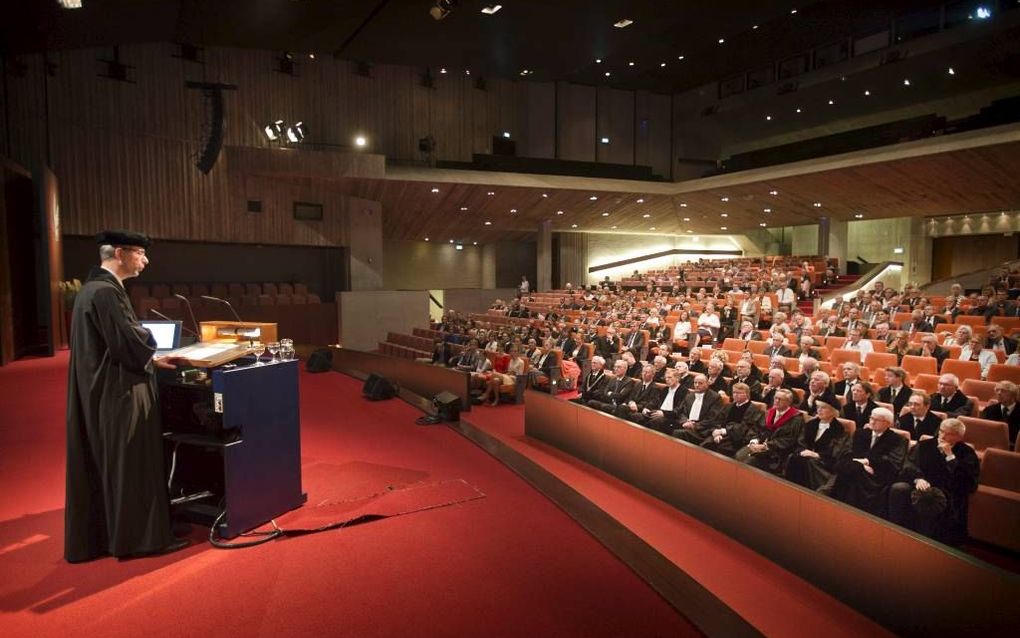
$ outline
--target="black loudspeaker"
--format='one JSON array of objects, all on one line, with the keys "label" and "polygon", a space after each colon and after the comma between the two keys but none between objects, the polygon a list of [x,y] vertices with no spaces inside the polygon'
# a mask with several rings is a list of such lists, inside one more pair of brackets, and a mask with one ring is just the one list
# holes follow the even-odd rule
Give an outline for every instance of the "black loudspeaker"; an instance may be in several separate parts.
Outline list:
[{"label": "black loudspeaker", "polygon": [[328,348],[322,348],[312,352],[306,363],[306,368],[308,372],[316,373],[329,371],[332,367],[332,351]]},{"label": "black loudspeaker", "polygon": [[374,401],[389,399],[393,398],[397,393],[397,387],[387,379],[373,373],[365,382],[363,389],[363,395],[368,399]]},{"label": "black loudspeaker", "polygon": [[447,391],[443,391],[435,396],[433,400],[433,404],[437,411],[437,417],[443,421],[452,422],[459,421],[459,416],[462,406],[460,398],[456,395]]}]

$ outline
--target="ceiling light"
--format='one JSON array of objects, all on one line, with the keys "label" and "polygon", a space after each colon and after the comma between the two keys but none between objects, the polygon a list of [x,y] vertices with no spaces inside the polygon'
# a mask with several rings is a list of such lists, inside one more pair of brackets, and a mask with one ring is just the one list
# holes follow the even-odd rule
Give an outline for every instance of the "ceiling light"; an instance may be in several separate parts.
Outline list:
[{"label": "ceiling light", "polygon": [[425,237],[424,240],[425,241],[427,242],[430,241],[429,237]]},{"label": "ceiling light", "polygon": [[796,114],[797,112],[798,114],[802,112],[802,109],[801,108],[797,108],[796,110]]},{"label": "ceiling light", "polygon": [[607,212],[603,212],[602,215],[604,217],[608,217],[609,215],[609,213]]},{"label": "ceiling light", "polygon": [[728,216],[728,214],[726,213],[722,213],[720,216],[723,218],[727,218]]},{"label": "ceiling light", "polygon": [[576,223],[571,225],[571,228],[576,228],[579,226]]},{"label": "ceiling light", "polygon": [[836,102],[832,99],[829,99],[828,101],[828,105],[834,105],[835,103]]},{"label": "ceiling light", "polygon": [[314,60],[316,59],[314,52],[310,52],[308,55],[309,59]]},{"label": "ceiling light", "polygon": [[660,68],[662,68],[666,67],[666,62],[661,62],[660,64]]},{"label": "ceiling light", "polygon": [[531,72],[530,70],[526,69],[525,69],[520,72],[521,77],[522,76],[526,76],[530,74]]},{"label": "ceiling light", "polygon": [[288,141],[292,143],[300,143],[305,137],[305,132],[303,122],[299,122],[286,128],[286,134]]},{"label": "ceiling light", "polygon": [[871,95],[870,90],[865,90],[864,93],[865,96],[869,96]]},{"label": "ceiling light", "polygon": [[461,209],[459,210],[463,211],[467,211],[469,207],[463,206],[459,208]]},{"label": "ceiling light", "polygon": [[471,72],[470,73],[470,69],[465,69],[465,75],[466,75],[470,76]]},{"label": "ceiling light", "polygon": [[611,226],[611,229],[615,229],[619,228],[615,225]]},{"label": "ceiling light", "polygon": [[440,68],[440,74],[447,74],[447,70],[444,66],[443,68]]},{"label": "ceiling light", "polygon": [[767,213],[771,213],[772,211],[772,209],[770,208],[765,208],[764,207],[763,212]]},{"label": "ceiling light", "polygon": [[502,6],[498,4],[488,5],[482,8],[481,11],[484,14],[489,15],[493,15],[500,10]]},{"label": "ceiling light", "polygon": [[719,44],[723,44],[725,43],[725,39],[723,38],[719,38],[718,41]]},{"label": "ceiling light", "polygon": [[726,226],[722,226],[721,225],[720,230],[724,230],[723,231],[727,230],[727,227]]},{"label": "ceiling light", "polygon": [[630,61],[628,64],[628,66],[632,67],[636,65],[635,64],[633,61]]},{"label": "ceiling light", "polygon": [[605,71],[605,77],[609,77],[611,76],[611,72],[607,71],[606,73]]},{"label": "ceiling light", "polygon": [[432,193],[439,193],[440,191],[438,187],[433,187],[431,190]]},{"label": "ceiling light", "polygon": [[456,250],[463,250],[463,248],[464,248],[462,244],[457,244],[455,247]]},{"label": "ceiling light", "polygon": [[770,189],[769,194],[773,196],[777,196],[779,194],[778,190],[771,190]]},{"label": "ceiling light", "polygon": [[471,245],[477,246],[479,242],[475,241],[471,243],[473,244]]},{"label": "ceiling light", "polygon": [[654,226],[649,228],[650,231],[655,231],[656,229],[656,227]]},{"label": "ceiling light", "polygon": [[487,221],[484,222],[484,225],[489,226],[493,225],[492,224],[492,222],[487,220]]},{"label": "ceiling light", "polygon": [[766,222],[762,222],[758,225],[762,227],[766,227],[767,225],[767,223]]},{"label": "ceiling light", "polygon": [[688,230],[685,232],[689,234],[693,232],[692,230]]},{"label": "ceiling light", "polygon": [[894,247],[893,249],[893,253],[896,254],[903,254],[904,250],[902,247]]},{"label": "ceiling light", "polygon": [[814,207],[818,208],[822,206],[822,203],[820,202],[814,202],[813,205]]},{"label": "ceiling light", "polygon": [[790,11],[791,15],[793,15],[797,14],[798,10],[795,8]]},{"label": "ceiling light", "polygon": [[603,144],[609,144],[610,142],[610,138],[608,137],[602,137],[599,141]]},{"label": "ceiling light", "polygon": [[955,75],[955,71],[953,67],[949,67],[948,70],[948,74],[952,76],[953,75]]},{"label": "ceiling light", "polygon": [[598,197],[595,195],[593,195],[589,197],[590,202],[591,201],[597,201]]},{"label": "ceiling light", "polygon": [[864,215],[860,213],[856,213],[854,217],[857,219],[861,219],[865,216]]},{"label": "ceiling light", "polygon": [[83,0],[58,0],[61,7],[65,9],[78,9],[82,8],[83,4]]},{"label": "ceiling light", "polygon": [[688,217],[686,217],[682,219],[684,220],[682,221],[686,222],[690,222],[692,220]]},{"label": "ceiling light", "polygon": [[771,121],[772,118],[771,115],[766,115],[765,119],[767,120],[765,121]]},{"label": "ceiling light", "polygon": [[688,205],[687,203],[683,202],[681,202],[680,205],[680,207],[687,207]]},{"label": "ceiling light", "polygon": [[453,238],[452,240],[451,238],[449,241],[450,244],[453,244],[454,242]]},{"label": "ceiling light", "polygon": [[265,134],[270,141],[275,141],[279,139],[282,134],[284,122],[283,120],[276,120],[271,124],[266,126],[264,129]]},{"label": "ceiling light", "polygon": [[543,193],[541,194],[542,198],[547,198],[550,196],[546,193]]},{"label": "ceiling light", "polygon": [[677,61],[682,61],[686,58],[685,57],[684,55],[679,55],[677,59],[679,60]]},{"label": "ceiling light", "polygon": [[508,139],[512,138],[511,137],[511,133],[508,131],[504,131],[502,134],[503,138]]},{"label": "ceiling light", "polygon": [[564,211],[560,210],[558,210],[556,214],[559,215],[563,215],[564,213]]},{"label": "ceiling light", "polygon": [[976,10],[976,14],[977,18],[982,19],[987,19],[991,17],[992,13],[991,8],[984,6],[979,6]]},{"label": "ceiling light", "polygon": [[757,30],[759,27],[760,26],[756,24],[752,26],[752,30]]},{"label": "ceiling light", "polygon": [[636,203],[641,204],[643,204],[645,200],[643,199],[645,198],[640,198],[636,200]]},{"label": "ceiling light", "polygon": [[514,214],[518,212],[516,208],[511,208],[509,212],[512,214]]},{"label": "ceiling light", "polygon": [[494,196],[496,194],[492,191],[490,191],[486,193],[488,194],[486,195],[490,196]]},{"label": "ceiling light", "polygon": [[903,81],[903,85],[906,86],[910,86],[911,84],[909,79],[904,79]]},{"label": "ceiling light", "polygon": [[721,200],[723,202],[728,202],[729,200],[729,198],[727,197],[722,197]]},{"label": "ceiling light", "polygon": [[354,141],[356,147],[362,148],[367,145],[367,139],[363,136],[357,136]]},{"label": "ceiling light", "polygon": [[632,20],[624,18],[614,23],[613,27],[620,28],[625,28],[633,24]]},{"label": "ceiling light", "polygon": [[596,58],[595,61],[598,64],[600,64],[604,61],[600,58]]},{"label": "ceiling light", "polygon": [[641,217],[646,218],[650,218],[651,216],[651,215],[646,213]]}]

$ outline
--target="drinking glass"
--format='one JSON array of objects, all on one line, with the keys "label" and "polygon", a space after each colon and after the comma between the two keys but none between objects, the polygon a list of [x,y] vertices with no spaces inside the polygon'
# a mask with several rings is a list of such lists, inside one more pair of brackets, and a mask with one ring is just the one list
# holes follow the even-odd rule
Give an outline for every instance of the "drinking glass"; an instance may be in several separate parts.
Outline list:
[{"label": "drinking glass", "polygon": [[281,359],[287,361],[292,360],[295,355],[295,351],[293,341],[294,340],[286,338],[280,340],[280,347]]},{"label": "drinking glass", "polygon": [[281,347],[281,343],[277,341],[272,341],[267,344],[267,349],[271,356],[271,363],[277,362],[277,353],[280,352]]},{"label": "drinking glass", "polygon": [[264,343],[260,341],[254,341],[251,345],[251,349],[253,353],[256,357],[255,365],[264,365],[261,360],[261,356],[264,354],[266,347]]}]

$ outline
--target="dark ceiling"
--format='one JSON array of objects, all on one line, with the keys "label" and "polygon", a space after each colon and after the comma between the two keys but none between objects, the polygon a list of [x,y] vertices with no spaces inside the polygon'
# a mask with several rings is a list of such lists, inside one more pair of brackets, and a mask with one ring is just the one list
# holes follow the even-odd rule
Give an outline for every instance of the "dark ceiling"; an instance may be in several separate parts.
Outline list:
[{"label": "dark ceiling", "polygon": [[[342,58],[367,62],[442,67],[504,77],[519,77],[523,69],[532,71],[529,79],[570,81],[668,93],[688,89],[853,36],[866,35],[888,27],[897,14],[940,3],[930,0],[741,0],[726,2],[643,0],[502,0],[502,10],[491,16],[480,13],[488,0],[462,0],[446,19],[436,22],[427,13],[435,0],[85,0],[83,9],[63,10],[55,0],[33,0],[18,7],[19,15],[8,13],[0,25],[3,51],[21,52],[162,41],[298,52],[333,53]],[[634,22],[621,30],[612,25],[622,17]]]}]

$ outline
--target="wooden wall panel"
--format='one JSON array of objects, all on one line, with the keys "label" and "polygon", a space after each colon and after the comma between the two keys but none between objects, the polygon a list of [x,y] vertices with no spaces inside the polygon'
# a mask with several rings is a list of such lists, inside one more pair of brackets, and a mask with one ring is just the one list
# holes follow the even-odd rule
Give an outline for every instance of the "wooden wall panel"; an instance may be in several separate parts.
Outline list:
[{"label": "wooden wall panel", "polygon": [[574,85],[560,81],[557,92],[557,128],[559,159],[578,161],[596,161],[596,89],[593,87]]},{"label": "wooden wall panel", "polygon": [[562,287],[571,282],[575,287],[581,284],[586,284],[588,280],[588,275],[587,271],[589,259],[588,242],[590,236],[586,233],[557,233],[559,248],[559,275],[558,286]]},{"label": "wooden wall panel", "polygon": [[555,158],[555,129],[556,95],[554,82],[546,83],[529,83],[524,97],[522,117],[523,131],[516,135],[518,155],[526,157],[547,158]]},{"label": "wooden wall panel", "polygon": [[[635,125],[634,92],[603,87],[599,87],[597,94],[598,103],[597,108],[598,123],[596,136],[599,142],[597,148],[597,161],[607,163],[634,164],[634,129]],[[609,144],[600,143],[603,138],[609,138]]]}]

